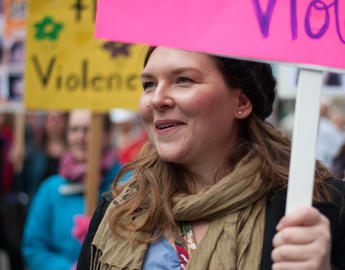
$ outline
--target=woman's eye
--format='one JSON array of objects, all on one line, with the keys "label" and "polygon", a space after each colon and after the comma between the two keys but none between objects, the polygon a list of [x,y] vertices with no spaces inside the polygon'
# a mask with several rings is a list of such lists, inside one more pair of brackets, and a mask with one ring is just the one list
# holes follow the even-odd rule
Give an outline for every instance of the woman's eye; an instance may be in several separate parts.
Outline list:
[{"label": "woman's eye", "polygon": [[154,87],[154,82],[153,82],[147,81],[149,82],[144,82],[142,83],[143,87],[144,90]]},{"label": "woman's eye", "polygon": [[186,77],[180,77],[177,79],[177,83],[187,84],[195,82],[193,80]]}]

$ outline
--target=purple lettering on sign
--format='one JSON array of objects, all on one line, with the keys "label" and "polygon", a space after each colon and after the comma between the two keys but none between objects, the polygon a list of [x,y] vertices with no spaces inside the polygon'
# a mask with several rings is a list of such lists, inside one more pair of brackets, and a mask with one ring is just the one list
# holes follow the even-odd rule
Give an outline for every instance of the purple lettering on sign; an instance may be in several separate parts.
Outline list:
[{"label": "purple lettering on sign", "polygon": [[[318,39],[322,37],[328,28],[330,19],[329,10],[330,6],[328,6],[323,2],[319,0],[313,0],[309,5],[306,13],[305,20],[305,30],[309,37],[316,39]],[[324,11],[325,13],[325,17],[323,26],[321,27],[317,33],[313,33],[311,27],[310,23],[311,19],[311,13],[314,7],[315,10]]]},{"label": "purple lettering on sign", "polygon": [[[330,14],[329,10],[333,7],[334,7],[334,11],[336,26],[337,33],[339,38],[341,42],[345,44],[345,41],[342,35],[340,27],[339,16],[339,0],[335,0],[331,3],[329,5],[325,4],[322,0],[314,0],[309,4],[305,17],[305,30],[308,36],[314,39],[318,39],[322,37],[324,35],[328,28],[330,23]],[[319,11],[323,11],[324,13],[324,22],[322,26],[318,31],[317,33],[313,33],[311,25],[312,21],[311,18],[311,14],[313,10]]]},{"label": "purple lettering on sign", "polygon": [[291,30],[292,38],[293,40],[297,39],[298,34],[297,33],[297,9],[296,0],[292,0],[290,1],[291,17]]},{"label": "purple lettering on sign", "polygon": [[277,0],[269,0],[265,14],[262,10],[259,0],[252,0],[254,5],[256,16],[259,23],[260,28],[262,35],[266,38],[268,37],[269,33],[269,26],[271,18],[273,11],[275,5]]},{"label": "purple lettering on sign", "polygon": [[345,44],[345,40],[342,35],[340,27],[339,18],[339,4],[338,0],[335,0],[334,3],[335,16],[336,22],[336,27],[338,35],[341,41],[341,42]]}]

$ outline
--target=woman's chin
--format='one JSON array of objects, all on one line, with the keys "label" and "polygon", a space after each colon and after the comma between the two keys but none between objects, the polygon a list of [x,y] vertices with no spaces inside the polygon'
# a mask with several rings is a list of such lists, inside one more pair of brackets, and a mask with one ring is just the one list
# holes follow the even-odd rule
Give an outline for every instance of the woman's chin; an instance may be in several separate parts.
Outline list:
[{"label": "woman's chin", "polygon": [[172,152],[162,151],[158,153],[160,157],[160,158],[167,162],[175,163],[179,164],[183,164],[185,160],[185,154],[178,153]]},{"label": "woman's chin", "polygon": [[81,163],[86,163],[87,161],[87,157],[86,159],[87,155],[84,153],[71,153],[76,162]]}]

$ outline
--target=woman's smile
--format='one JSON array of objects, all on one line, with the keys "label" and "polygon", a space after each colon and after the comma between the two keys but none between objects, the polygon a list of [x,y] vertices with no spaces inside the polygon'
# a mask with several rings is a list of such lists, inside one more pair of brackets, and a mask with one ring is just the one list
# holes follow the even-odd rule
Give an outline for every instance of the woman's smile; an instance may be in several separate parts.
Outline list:
[{"label": "woman's smile", "polygon": [[183,122],[178,120],[171,119],[167,119],[165,120],[161,120],[155,121],[155,125],[157,134],[161,135],[168,134],[172,131],[178,130],[186,125],[187,124]]}]

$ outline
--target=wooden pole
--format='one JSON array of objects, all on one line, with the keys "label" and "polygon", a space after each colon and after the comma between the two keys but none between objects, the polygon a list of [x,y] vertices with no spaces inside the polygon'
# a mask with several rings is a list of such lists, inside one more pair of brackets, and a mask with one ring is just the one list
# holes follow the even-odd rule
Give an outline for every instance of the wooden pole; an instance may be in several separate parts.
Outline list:
[{"label": "wooden pole", "polygon": [[85,200],[86,202],[86,215],[92,216],[95,209],[98,203],[99,194],[100,174],[100,165],[101,159],[103,124],[103,115],[99,114],[93,113],[92,117],[89,137],[88,148],[88,168],[86,180]]},{"label": "wooden pole", "polygon": [[301,206],[312,206],[312,201],[315,164],[316,143],[317,139],[319,115],[320,115],[320,100],[322,85],[323,72],[303,69],[300,72],[296,99],[295,118],[292,142],[292,147],[291,156],[287,197],[286,212],[287,214]]}]

